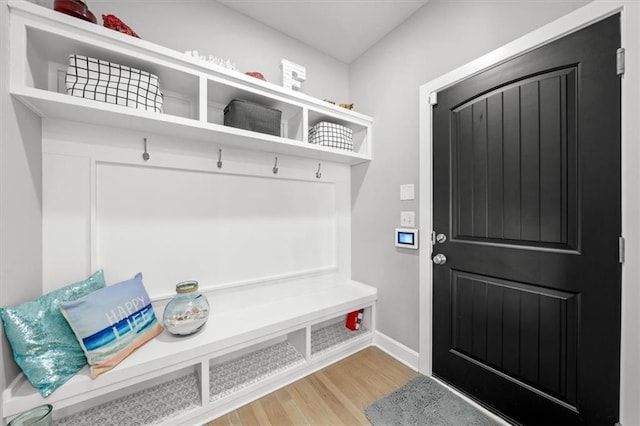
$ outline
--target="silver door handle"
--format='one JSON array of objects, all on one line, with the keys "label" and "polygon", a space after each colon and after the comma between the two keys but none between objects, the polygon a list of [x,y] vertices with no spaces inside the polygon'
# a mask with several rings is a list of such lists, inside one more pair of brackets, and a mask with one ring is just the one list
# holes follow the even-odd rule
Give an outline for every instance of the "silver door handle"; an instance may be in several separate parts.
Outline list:
[{"label": "silver door handle", "polygon": [[447,261],[447,257],[443,254],[436,254],[432,259],[433,263],[439,265],[445,264]]}]

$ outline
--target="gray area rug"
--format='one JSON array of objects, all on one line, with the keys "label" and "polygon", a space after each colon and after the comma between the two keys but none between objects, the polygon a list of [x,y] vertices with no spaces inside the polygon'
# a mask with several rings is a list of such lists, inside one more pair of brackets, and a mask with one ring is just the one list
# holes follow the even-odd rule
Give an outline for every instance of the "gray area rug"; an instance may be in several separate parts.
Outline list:
[{"label": "gray area rug", "polygon": [[453,425],[457,426],[468,425],[499,425],[499,424],[440,384],[428,377],[420,375],[388,395],[376,401],[367,407],[365,413],[370,422],[375,426],[406,425]]}]

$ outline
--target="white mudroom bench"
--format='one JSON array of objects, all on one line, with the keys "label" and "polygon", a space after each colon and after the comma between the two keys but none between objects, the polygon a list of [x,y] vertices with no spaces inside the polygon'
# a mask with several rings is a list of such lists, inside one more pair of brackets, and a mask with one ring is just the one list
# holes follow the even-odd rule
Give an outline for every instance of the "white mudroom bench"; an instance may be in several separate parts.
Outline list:
[{"label": "white mudroom bench", "polygon": [[[92,381],[87,367],[47,398],[42,398],[21,373],[3,393],[3,410],[5,421],[26,410],[44,404],[53,404],[56,424],[69,425],[104,424],[193,424],[204,423],[360,350],[372,344],[377,290],[370,286],[330,274],[304,278],[289,279],[225,289],[205,293],[211,306],[211,314],[205,327],[194,335],[182,337],[173,336],[166,331],[139,349],[112,370]],[[345,327],[346,314],[359,309],[365,310],[361,328],[355,332]],[[157,316],[161,317],[164,305],[155,306]]]}]

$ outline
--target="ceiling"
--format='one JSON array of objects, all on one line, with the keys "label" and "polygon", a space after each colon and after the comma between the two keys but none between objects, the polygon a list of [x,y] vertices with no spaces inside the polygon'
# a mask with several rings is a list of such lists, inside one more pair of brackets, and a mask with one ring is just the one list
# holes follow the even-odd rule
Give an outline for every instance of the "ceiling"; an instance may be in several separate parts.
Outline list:
[{"label": "ceiling", "polygon": [[429,0],[217,0],[225,5],[264,24],[277,30],[347,64],[352,62],[426,3]]}]

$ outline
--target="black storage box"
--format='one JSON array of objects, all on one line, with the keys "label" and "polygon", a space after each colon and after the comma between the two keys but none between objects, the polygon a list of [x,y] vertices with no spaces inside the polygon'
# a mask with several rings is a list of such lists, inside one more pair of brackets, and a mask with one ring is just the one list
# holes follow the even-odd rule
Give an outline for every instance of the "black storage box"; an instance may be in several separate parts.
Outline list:
[{"label": "black storage box", "polygon": [[234,99],[224,108],[224,125],[248,130],[277,136],[281,136],[281,111],[276,109],[266,107],[242,100]]}]

